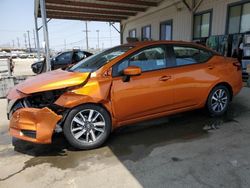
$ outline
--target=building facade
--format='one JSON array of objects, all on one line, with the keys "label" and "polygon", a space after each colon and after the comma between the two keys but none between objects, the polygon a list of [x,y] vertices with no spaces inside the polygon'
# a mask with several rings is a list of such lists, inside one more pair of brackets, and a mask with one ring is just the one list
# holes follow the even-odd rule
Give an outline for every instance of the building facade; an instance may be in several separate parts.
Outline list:
[{"label": "building facade", "polygon": [[127,43],[128,41],[159,40],[174,40],[193,41],[206,46],[218,52],[224,56],[238,58],[242,65],[243,74],[243,78],[247,79],[250,72],[250,0],[162,0],[158,6],[148,8],[147,11],[139,13],[121,22],[121,43]]},{"label": "building facade", "polygon": [[180,0],[174,0],[170,1],[162,1],[159,6],[150,8],[145,12],[139,13],[135,16],[129,18],[129,19],[122,21],[122,43],[126,43],[128,37],[135,37],[139,40],[168,40],[203,41],[211,36],[215,36],[233,34],[240,34],[250,30],[250,0],[193,0],[188,0],[184,2]]}]

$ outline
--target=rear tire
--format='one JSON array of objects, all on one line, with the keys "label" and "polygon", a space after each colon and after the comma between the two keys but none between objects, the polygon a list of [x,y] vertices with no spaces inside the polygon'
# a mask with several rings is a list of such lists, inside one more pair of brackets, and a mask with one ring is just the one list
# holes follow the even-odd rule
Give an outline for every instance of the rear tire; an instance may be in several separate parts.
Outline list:
[{"label": "rear tire", "polygon": [[228,109],[230,103],[231,95],[227,87],[222,85],[220,85],[215,87],[214,87],[210,93],[207,102],[207,109],[210,115],[211,116],[213,117],[218,116],[222,116]]},{"label": "rear tire", "polygon": [[75,108],[71,111],[66,119],[63,129],[64,134],[69,143],[74,147],[78,149],[93,149],[101,146],[107,139],[111,132],[111,128],[112,126],[110,116],[108,112],[103,108],[97,105],[91,104],[87,104]]}]

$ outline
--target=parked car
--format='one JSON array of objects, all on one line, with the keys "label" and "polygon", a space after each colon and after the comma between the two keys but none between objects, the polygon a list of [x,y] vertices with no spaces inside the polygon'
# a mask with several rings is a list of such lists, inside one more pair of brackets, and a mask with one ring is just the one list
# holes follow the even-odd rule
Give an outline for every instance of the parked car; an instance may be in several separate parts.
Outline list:
[{"label": "parked car", "polygon": [[123,45],[107,50],[81,61],[66,71],[58,70],[46,73],[33,77],[14,87],[8,94],[8,116],[10,120],[9,130],[13,137],[36,143],[51,143],[52,134],[62,129],[66,138],[72,146],[81,149],[91,149],[101,146],[107,139],[112,131],[118,127],[142,121],[196,109],[205,108],[211,116],[220,116],[224,114],[233,98],[242,89],[241,65],[236,59],[226,58],[207,48],[193,43],[172,41],[150,41]]},{"label": "parked car", "polygon": [[11,54],[7,52],[3,51],[3,53],[1,50],[0,55],[0,59],[6,59],[12,56],[11,55]]},{"label": "parked car", "polygon": [[28,58],[28,54],[26,53],[21,53],[23,54],[19,54],[19,58],[24,59]]},{"label": "parked car", "polygon": [[[75,64],[83,59],[92,55],[93,54],[85,51],[75,50],[71,50],[73,51],[67,51],[60,53],[55,56],[51,58],[51,69],[54,70],[61,68],[64,69]],[[32,71],[37,74],[39,74],[46,71],[46,65],[45,60],[44,60],[33,63],[31,66],[32,70]]]},{"label": "parked car", "polygon": [[28,58],[32,59],[35,58],[35,54],[28,54]]}]

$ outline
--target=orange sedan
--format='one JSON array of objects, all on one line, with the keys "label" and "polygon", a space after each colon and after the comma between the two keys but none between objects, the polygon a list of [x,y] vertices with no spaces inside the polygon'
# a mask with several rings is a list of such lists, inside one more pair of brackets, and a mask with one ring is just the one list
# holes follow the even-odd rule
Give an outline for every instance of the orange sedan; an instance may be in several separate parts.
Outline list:
[{"label": "orange sedan", "polygon": [[33,77],[14,87],[8,94],[8,116],[10,120],[10,133],[13,137],[37,143],[51,143],[51,139],[54,132],[62,131],[71,145],[80,149],[91,149],[101,146],[115,128],[125,125],[182,112],[206,107],[211,116],[219,116],[224,114],[233,98],[242,89],[241,67],[236,59],[226,58],[207,48],[193,43],[172,41],[158,41],[154,42],[142,42],[123,45],[109,49],[83,60],[68,70],[56,70]]}]

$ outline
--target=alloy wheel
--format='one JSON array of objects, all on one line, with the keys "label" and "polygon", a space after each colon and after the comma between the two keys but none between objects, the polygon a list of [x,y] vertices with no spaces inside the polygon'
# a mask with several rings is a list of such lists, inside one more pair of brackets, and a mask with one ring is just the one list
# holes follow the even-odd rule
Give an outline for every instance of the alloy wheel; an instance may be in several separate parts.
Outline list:
[{"label": "alloy wheel", "polygon": [[105,131],[106,125],[105,120],[102,114],[99,112],[95,110],[91,109],[87,109],[79,112],[75,115],[71,122],[71,133],[74,137],[74,138],[80,142],[89,143],[95,142],[96,141],[102,136]]},{"label": "alloy wheel", "polygon": [[228,102],[228,98],[227,94],[225,90],[220,88],[221,89],[216,90],[213,94],[211,99],[211,103],[212,109],[214,112],[222,112],[227,106]]}]

